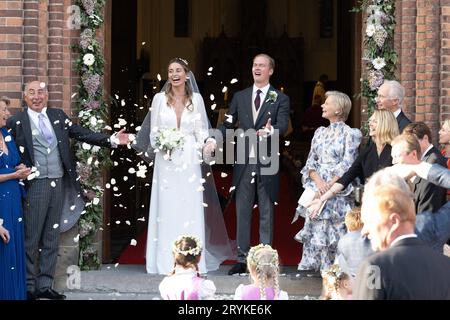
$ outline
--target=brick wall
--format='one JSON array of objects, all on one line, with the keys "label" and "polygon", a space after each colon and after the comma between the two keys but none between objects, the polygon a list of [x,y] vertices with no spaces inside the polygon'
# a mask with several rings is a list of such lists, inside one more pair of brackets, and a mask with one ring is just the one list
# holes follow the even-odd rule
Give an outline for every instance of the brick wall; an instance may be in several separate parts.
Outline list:
[{"label": "brick wall", "polygon": [[73,0],[1,0],[0,5],[0,95],[6,95],[12,99],[12,113],[21,109],[23,84],[32,80],[39,80],[47,83],[49,92],[49,105],[58,108],[63,108],[69,115],[73,106],[71,100],[72,93],[76,92],[78,77],[72,65],[77,56],[71,52],[71,44],[77,43],[79,35],[79,30],[72,30],[68,28],[66,22],[69,15],[68,7],[73,4]]},{"label": "brick wall", "polygon": [[13,107],[19,107],[21,96],[21,90],[23,67],[22,61],[23,43],[23,0],[13,1],[7,1],[0,1],[0,95],[6,95],[11,98]]},{"label": "brick wall", "polygon": [[440,127],[441,121],[450,117],[450,59],[450,0],[437,1],[423,0],[402,0],[396,2],[397,10],[397,25],[395,39],[396,50],[399,54],[398,78],[405,87],[406,91],[406,97],[404,103],[404,109],[412,121],[424,121],[430,128],[433,134],[433,142],[437,144],[437,134]]}]

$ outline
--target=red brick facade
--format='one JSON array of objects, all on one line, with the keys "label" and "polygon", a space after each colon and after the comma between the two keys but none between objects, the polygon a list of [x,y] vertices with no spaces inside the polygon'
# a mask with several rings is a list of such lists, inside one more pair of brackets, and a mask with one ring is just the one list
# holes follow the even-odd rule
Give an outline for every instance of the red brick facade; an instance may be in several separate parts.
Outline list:
[{"label": "red brick facade", "polygon": [[72,0],[1,0],[0,5],[0,95],[6,95],[12,99],[13,110],[21,107],[23,84],[31,80],[38,80],[48,83],[49,97],[49,105],[63,109],[70,114],[71,110],[71,94],[76,91],[77,76],[73,69],[73,62],[75,57],[72,53],[70,45],[76,42],[79,34],[79,30],[71,30],[67,28],[66,23],[68,17],[67,8],[72,4]]},{"label": "red brick facade", "polygon": [[[6,95],[12,98],[13,108],[20,108],[23,83],[35,78],[48,83],[50,103],[53,107],[63,108],[69,114],[71,109],[71,95],[76,92],[77,77],[73,67],[73,62],[76,57],[71,51],[70,45],[76,42],[79,34],[79,30],[71,30],[65,25],[70,13],[67,11],[73,0],[1,0],[0,5],[0,95]],[[397,26],[395,38],[396,49],[399,55],[398,77],[407,90],[404,108],[411,120],[424,121],[430,126],[436,137],[440,122],[450,116],[450,22],[450,0],[433,1],[429,0],[398,0],[397,5]],[[107,24],[104,32],[109,33],[111,26]]]}]

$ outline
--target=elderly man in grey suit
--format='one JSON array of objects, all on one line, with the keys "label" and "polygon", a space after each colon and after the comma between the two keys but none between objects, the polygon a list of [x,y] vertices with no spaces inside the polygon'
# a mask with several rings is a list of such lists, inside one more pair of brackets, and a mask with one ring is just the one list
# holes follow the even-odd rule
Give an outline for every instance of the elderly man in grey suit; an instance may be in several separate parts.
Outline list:
[{"label": "elderly man in grey suit", "polygon": [[422,242],[414,232],[416,217],[412,195],[404,180],[400,177],[392,173],[385,178],[383,177],[389,169],[384,169],[373,176],[366,185],[362,205],[362,218],[364,225],[362,233],[368,235],[373,249],[380,252],[376,253],[363,262],[358,272],[353,295],[355,299],[385,300],[450,299],[450,259],[434,251]]},{"label": "elderly man in grey suit", "polygon": [[389,110],[394,113],[398,124],[400,133],[402,133],[403,129],[411,122],[402,111],[402,106],[405,95],[405,90],[403,86],[397,81],[393,80],[385,80],[383,84],[379,88],[377,94],[376,101],[378,109],[385,109]]},{"label": "elderly man in grey suit", "polygon": [[[47,108],[48,94],[46,83],[33,81],[25,85],[24,99],[28,107],[23,111],[8,119],[7,125],[10,129],[20,150],[23,163],[28,167],[36,167],[36,178],[26,183],[26,196],[24,206],[25,238],[27,281],[27,298],[31,300],[38,298],[60,300],[66,297],[52,289],[53,280],[56,266],[60,232],[68,229],[75,224],[79,216],[74,213],[80,210],[73,210],[73,214],[61,220],[64,203],[71,193],[75,199],[70,199],[72,204],[77,204],[76,197],[81,192],[81,188],[77,180],[78,175],[75,168],[75,162],[71,153],[70,138],[100,146],[109,147],[128,143],[129,136],[123,130],[114,135],[112,142],[110,136],[102,133],[97,133],[72,123],[66,114],[61,109]],[[78,206],[80,200],[78,196]]]},{"label": "elderly man in grey suit", "polygon": [[[235,127],[238,123],[238,129],[242,134],[236,134],[238,155],[233,172],[233,185],[235,189],[237,216],[237,241],[238,249],[237,264],[229,271],[229,275],[246,272],[246,256],[250,248],[251,220],[256,194],[258,199],[259,219],[259,243],[271,244],[273,239],[274,204],[278,200],[279,182],[279,167],[278,142],[281,136],[288,130],[290,103],[287,96],[273,87],[269,82],[275,68],[275,60],[266,54],[258,54],[253,60],[252,72],[254,81],[253,86],[235,93],[231,102],[229,110],[226,115],[227,119],[219,128],[225,137],[230,132],[235,133]],[[275,142],[276,148],[271,144]]]}]

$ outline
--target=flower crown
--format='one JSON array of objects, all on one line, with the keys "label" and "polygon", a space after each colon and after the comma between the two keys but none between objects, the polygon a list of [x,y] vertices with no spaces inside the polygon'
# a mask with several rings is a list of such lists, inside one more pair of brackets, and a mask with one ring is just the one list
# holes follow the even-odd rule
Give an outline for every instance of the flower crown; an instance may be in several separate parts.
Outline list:
[{"label": "flower crown", "polygon": [[[190,235],[182,235],[174,241],[173,248],[173,252],[177,254],[181,254],[185,256],[191,255],[196,256],[200,254],[202,250],[202,246],[201,241],[198,237]],[[195,241],[195,247],[191,248],[188,250],[182,250],[178,247],[181,243],[182,241],[188,239]]]},{"label": "flower crown", "polygon": [[[278,256],[278,252],[269,245],[260,244],[258,245],[253,247],[249,250],[248,257],[251,263],[256,266],[257,270],[258,269],[263,266],[269,266],[275,268],[277,268],[279,264]],[[271,253],[272,255],[272,259],[268,262],[264,262],[264,263],[257,260],[256,253],[261,250],[265,250]]]}]

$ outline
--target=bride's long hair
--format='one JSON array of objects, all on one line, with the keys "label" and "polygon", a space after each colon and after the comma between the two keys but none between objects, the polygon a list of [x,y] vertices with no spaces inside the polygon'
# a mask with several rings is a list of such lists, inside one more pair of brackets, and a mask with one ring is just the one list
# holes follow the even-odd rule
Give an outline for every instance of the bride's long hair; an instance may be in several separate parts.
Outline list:
[{"label": "bride's long hair", "polygon": [[[186,106],[186,101],[188,101],[188,103],[186,107],[189,111],[193,111],[192,105],[193,89],[190,85],[190,81],[186,81],[185,86],[185,95],[183,101],[183,102]],[[167,102],[168,106],[173,105],[175,101],[175,97],[172,88],[172,84],[171,84],[169,79],[166,81],[168,82],[165,90],[165,94],[167,98]],[[167,69],[173,63],[177,63],[181,65],[183,68],[185,72],[187,77],[188,77],[191,70],[189,69],[187,61],[183,59],[179,58],[175,58],[171,60],[170,60],[168,64]]]}]

